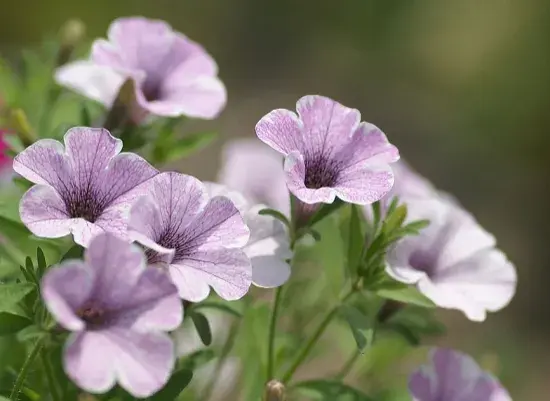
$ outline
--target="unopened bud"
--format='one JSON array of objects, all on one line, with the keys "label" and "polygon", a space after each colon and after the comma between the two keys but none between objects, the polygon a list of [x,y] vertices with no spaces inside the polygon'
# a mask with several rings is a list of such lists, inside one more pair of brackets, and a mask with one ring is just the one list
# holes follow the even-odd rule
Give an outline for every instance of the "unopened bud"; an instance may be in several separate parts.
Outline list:
[{"label": "unopened bud", "polygon": [[266,385],[265,392],[264,401],[285,401],[286,399],[285,392],[285,388],[284,384],[276,380],[270,380]]},{"label": "unopened bud", "polygon": [[15,109],[11,110],[10,121],[10,128],[16,132],[22,143],[25,147],[29,146],[35,142],[37,138],[29,122],[25,113],[22,109]]},{"label": "unopened bud", "polygon": [[70,59],[72,54],[79,43],[81,42],[85,35],[86,28],[84,23],[78,19],[70,19],[62,27],[60,31],[60,40],[61,42],[59,52],[57,56],[57,65],[60,66],[66,64]]},{"label": "unopened bud", "polygon": [[117,129],[121,129],[125,126],[133,121],[133,110],[137,101],[135,97],[135,80],[129,77],[120,88],[116,98],[111,107],[107,115],[103,124],[103,127],[112,132]]}]

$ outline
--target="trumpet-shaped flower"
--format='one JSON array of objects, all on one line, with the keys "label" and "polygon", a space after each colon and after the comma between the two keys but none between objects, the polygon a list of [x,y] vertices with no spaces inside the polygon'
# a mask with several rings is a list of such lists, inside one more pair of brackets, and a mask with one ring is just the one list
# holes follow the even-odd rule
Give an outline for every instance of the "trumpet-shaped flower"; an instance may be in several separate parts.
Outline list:
[{"label": "trumpet-shaped flower", "polygon": [[363,205],[372,203],[380,199],[390,191],[394,181],[393,174],[389,165],[399,159],[398,149],[389,143],[382,131],[372,124],[360,121],[359,110],[348,108],[333,100],[320,96],[306,96],[298,100],[296,108],[298,115],[291,111],[283,109],[274,110],[262,118],[256,126],[257,136],[264,142],[285,156],[284,167],[288,188],[298,199],[307,204],[332,203],[337,196],[344,201]]},{"label": "trumpet-shaped flower", "polygon": [[166,273],[158,269],[146,267],[146,256],[138,247],[109,234],[100,234],[92,240],[83,261],[68,261],[48,271],[42,282],[42,295],[48,309],[61,326],[73,332],[67,341],[63,356],[64,368],[68,376],[82,389],[96,393],[104,393],[113,387],[117,382],[132,395],[138,397],[147,397],[162,388],[169,379],[175,360],[174,346],[169,336],[163,332],[175,329],[181,324],[183,313],[182,306],[175,287]]},{"label": "trumpet-shaped flower", "polygon": [[41,237],[56,238],[72,234],[76,243],[86,247],[94,236],[104,231],[113,233],[126,239],[128,212],[132,202],[144,192],[148,180],[159,172],[138,155],[131,153],[120,153],[122,149],[122,141],[113,137],[107,130],[81,127],[69,129],[64,138],[65,147],[55,139],[41,139],[17,155],[12,166],[17,173],[36,184],[25,193],[20,203],[20,214],[23,222],[33,234]]},{"label": "trumpet-shaped flower", "polygon": [[236,207],[229,198],[218,196],[210,198],[204,185],[194,177],[177,173],[162,173],[153,178],[149,194],[136,201],[131,210],[129,233],[131,238],[146,247],[149,264],[165,268],[178,288],[181,298],[193,302],[204,300],[208,296],[211,286],[223,298],[227,300],[239,299],[247,293],[251,283],[252,270],[249,259],[242,249],[247,243],[249,238],[249,231]]}]

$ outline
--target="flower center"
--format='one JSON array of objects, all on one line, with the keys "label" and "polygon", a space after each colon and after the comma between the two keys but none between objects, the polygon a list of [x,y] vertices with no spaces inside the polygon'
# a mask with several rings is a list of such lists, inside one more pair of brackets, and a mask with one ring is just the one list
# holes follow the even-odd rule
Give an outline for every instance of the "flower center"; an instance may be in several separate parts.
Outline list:
[{"label": "flower center", "polygon": [[77,311],[77,315],[85,322],[89,325],[94,326],[100,325],[105,322],[105,311],[104,309],[93,304],[86,304]]},{"label": "flower center", "polygon": [[77,194],[71,194],[66,202],[67,211],[72,218],[82,218],[89,222],[94,223],[100,216],[103,211],[104,207],[94,194],[88,191]]},{"label": "flower center", "polygon": [[318,155],[305,158],[305,187],[312,189],[317,189],[325,187],[333,187],[337,182],[340,171],[340,162],[332,160],[322,155]]},{"label": "flower center", "polygon": [[[189,254],[190,250],[193,246],[192,241],[189,240],[185,233],[179,233],[176,228],[169,227],[159,238],[156,243],[168,249],[175,249],[175,253],[172,259],[172,261],[182,260]],[[163,255],[148,248],[145,253],[149,264],[161,262],[167,262]]]},{"label": "flower center", "polygon": [[144,83],[142,85],[142,92],[144,96],[147,101],[155,101],[160,99],[161,97],[161,89],[159,83],[154,79],[146,79]]},{"label": "flower center", "polygon": [[410,255],[409,260],[409,265],[416,270],[424,272],[427,276],[431,278],[432,274],[434,273],[435,267],[435,263],[433,255],[428,254],[430,253],[419,251],[415,251]]}]

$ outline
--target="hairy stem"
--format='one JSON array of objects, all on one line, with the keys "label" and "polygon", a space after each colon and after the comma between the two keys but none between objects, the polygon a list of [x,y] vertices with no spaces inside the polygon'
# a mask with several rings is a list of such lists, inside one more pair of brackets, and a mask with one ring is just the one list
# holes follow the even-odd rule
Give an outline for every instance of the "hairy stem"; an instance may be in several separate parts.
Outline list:
[{"label": "hairy stem", "polygon": [[274,378],[275,368],[275,342],[277,322],[280,309],[281,305],[282,298],[283,286],[276,288],[274,304],[272,310],[269,329],[268,340],[268,351],[267,374],[267,379],[268,381]]},{"label": "hairy stem", "polygon": [[52,367],[49,361],[45,352],[41,352],[41,360],[46,377],[52,400],[53,401],[62,401],[61,391],[55,378]]},{"label": "hairy stem", "polygon": [[9,397],[10,400],[15,401],[17,400],[22,387],[23,387],[24,383],[30,368],[36,358],[39,354],[43,346],[43,339],[39,339],[34,345],[31,351],[24,362],[22,367],[17,377]]},{"label": "hairy stem", "polygon": [[306,359],[309,354],[330,323],[336,316],[341,305],[349,299],[354,294],[357,289],[355,284],[350,291],[342,298],[341,302],[332,308],[321,322],[313,334],[300,351],[287,371],[283,376],[282,383],[285,384],[290,381],[297,370]]}]

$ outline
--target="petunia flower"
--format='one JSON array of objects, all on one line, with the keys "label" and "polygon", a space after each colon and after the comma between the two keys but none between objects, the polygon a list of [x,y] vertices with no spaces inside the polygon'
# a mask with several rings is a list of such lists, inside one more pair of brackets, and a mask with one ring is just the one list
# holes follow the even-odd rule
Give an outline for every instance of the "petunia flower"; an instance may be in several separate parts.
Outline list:
[{"label": "petunia flower", "polygon": [[167,270],[178,289],[180,297],[191,302],[199,302],[209,296],[210,286],[223,298],[227,300],[239,299],[247,293],[251,283],[252,270],[249,259],[241,248],[247,244],[249,237],[249,231],[237,209],[230,199],[219,196],[210,198],[204,185],[194,177],[172,172],[159,174],[152,180],[149,195],[138,199],[131,209],[129,227],[129,233],[131,238],[146,247],[149,264],[158,266]]},{"label": "petunia flower", "polygon": [[109,107],[112,105],[119,90],[125,80],[131,78],[135,80],[137,102],[142,109],[153,115],[173,117],[184,115],[191,117],[210,119],[215,118],[223,108],[226,102],[226,89],[217,76],[217,65],[211,56],[198,44],[192,41],[182,34],[175,31],[166,22],[138,17],[117,18],[110,26],[108,32],[108,40],[99,39],[94,42],[89,60],[81,60],[66,65],[57,70],[55,77],[57,82]]},{"label": "petunia flower", "polygon": [[387,271],[390,276],[404,283],[413,284],[439,307],[461,310],[470,320],[484,321],[487,311],[493,312],[501,309],[509,303],[515,292],[517,278],[514,266],[496,246],[496,239],[481,227],[472,216],[451,200],[441,197],[433,197],[432,199],[420,200],[408,203],[408,219],[412,221],[426,219],[430,221],[430,225],[417,236],[406,237],[395,245],[389,252],[387,260]]},{"label": "petunia flower", "polygon": [[409,377],[409,391],[414,401],[513,401],[504,387],[490,374],[482,370],[471,357],[460,352],[441,348],[432,350],[430,365],[421,367]]},{"label": "petunia flower", "polygon": [[240,212],[250,231],[250,237],[243,250],[250,259],[252,266],[252,283],[258,287],[269,288],[279,287],[289,279],[291,271],[287,260],[291,259],[293,254],[290,248],[289,234],[286,227],[280,220],[268,215],[260,215],[259,212],[268,206],[260,204],[253,205],[238,192],[221,185],[213,183],[205,183],[211,197],[218,196],[225,196],[233,202]]},{"label": "petunia flower", "polygon": [[113,233],[122,238],[126,237],[128,213],[132,201],[144,193],[147,181],[159,172],[146,161],[134,153],[120,153],[122,149],[122,141],[113,137],[107,130],[82,127],[75,127],[66,132],[64,139],[65,146],[56,140],[44,139],[38,141],[17,155],[12,166],[17,173],[36,184],[25,193],[20,203],[20,213],[22,221],[33,234],[41,237],[56,238],[72,234],[76,243],[86,247],[93,236],[105,231]]},{"label": "petunia flower", "polygon": [[218,182],[243,194],[251,204],[264,204],[290,217],[290,199],[285,177],[282,157],[275,151],[266,147],[260,141],[247,139],[240,139],[229,142],[222,151],[222,164],[218,177]]},{"label": "petunia flower", "polygon": [[256,126],[257,136],[264,142],[285,156],[284,167],[288,188],[298,199],[307,204],[331,203],[338,197],[344,201],[363,205],[372,203],[382,198],[392,187],[394,178],[389,164],[399,160],[399,154],[397,148],[389,143],[382,131],[372,124],[360,121],[360,114],[358,110],[348,108],[335,101],[325,97],[312,95],[299,98],[296,108],[298,115],[291,111],[283,109],[274,110],[262,118]]},{"label": "petunia flower", "polygon": [[182,306],[175,287],[165,272],[154,268],[146,268],[145,254],[136,246],[107,233],[96,236],[91,242],[83,261],[68,261],[48,271],[42,282],[42,295],[48,309],[61,326],[73,332],[66,343],[63,356],[64,371],[81,388],[92,393],[105,393],[118,382],[123,388],[136,397],[147,397],[162,388],[170,377],[175,361],[174,346],[169,336],[163,332],[175,329],[181,324],[183,313]]}]

